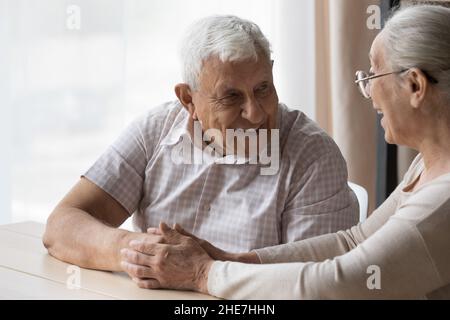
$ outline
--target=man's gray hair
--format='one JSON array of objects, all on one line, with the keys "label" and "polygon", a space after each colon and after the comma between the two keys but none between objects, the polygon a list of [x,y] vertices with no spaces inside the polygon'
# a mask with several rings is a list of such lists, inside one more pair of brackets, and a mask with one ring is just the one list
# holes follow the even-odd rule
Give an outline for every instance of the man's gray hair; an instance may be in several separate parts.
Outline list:
[{"label": "man's gray hair", "polygon": [[213,56],[218,57],[222,62],[233,61],[243,61],[247,59],[257,59],[261,57],[266,58],[270,61],[271,53],[270,43],[255,23],[235,16],[227,15],[215,15],[198,20],[189,27],[181,44],[180,52],[182,65],[182,71],[183,81],[189,85],[191,89],[196,90],[198,86],[198,78],[204,61]]},{"label": "man's gray hair", "polygon": [[438,86],[449,104],[450,102],[450,8],[436,5],[415,5],[403,8],[393,15],[391,19],[387,22],[383,33],[385,37],[386,55],[387,62],[394,71],[398,71],[415,67],[419,68],[438,81]]}]

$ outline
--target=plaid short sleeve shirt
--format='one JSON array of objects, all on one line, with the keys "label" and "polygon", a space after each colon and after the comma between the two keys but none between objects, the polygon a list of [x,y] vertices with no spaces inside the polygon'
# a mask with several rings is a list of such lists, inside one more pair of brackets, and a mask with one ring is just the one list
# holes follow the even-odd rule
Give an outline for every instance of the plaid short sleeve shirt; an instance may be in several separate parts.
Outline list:
[{"label": "plaid short sleeve shirt", "polygon": [[156,227],[162,220],[168,224],[179,223],[187,230],[225,250],[239,252],[281,244],[349,228],[358,222],[358,206],[356,198],[348,186],[346,162],[332,139],[302,112],[279,105],[278,118],[280,141],[280,162],[278,172],[273,175],[261,175],[259,165],[246,163],[242,164],[205,163],[201,164],[175,164],[171,157],[172,151],[180,142],[182,136],[186,135],[189,115],[179,102],[169,102],[155,108],[132,123],[83,175],[117,200],[133,218],[133,224],[136,231],[144,232],[149,227]]}]

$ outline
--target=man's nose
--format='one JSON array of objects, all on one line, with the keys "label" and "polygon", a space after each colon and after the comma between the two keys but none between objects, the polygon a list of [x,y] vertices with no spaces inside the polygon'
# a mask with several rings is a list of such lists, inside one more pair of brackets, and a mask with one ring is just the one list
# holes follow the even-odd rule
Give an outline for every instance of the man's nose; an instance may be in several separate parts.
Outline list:
[{"label": "man's nose", "polygon": [[247,120],[253,124],[260,124],[264,121],[265,115],[265,114],[263,109],[255,99],[248,99],[244,105],[243,107],[242,114],[242,118],[243,118]]}]

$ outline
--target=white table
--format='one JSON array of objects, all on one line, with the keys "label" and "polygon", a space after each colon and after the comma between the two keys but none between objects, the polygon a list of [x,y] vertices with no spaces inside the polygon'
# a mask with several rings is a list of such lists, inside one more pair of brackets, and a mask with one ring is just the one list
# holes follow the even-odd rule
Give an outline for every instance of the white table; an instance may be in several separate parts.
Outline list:
[{"label": "white table", "polygon": [[[0,299],[146,299],[163,300],[181,299],[186,300],[215,299],[211,296],[190,292],[167,290],[150,290],[138,288],[134,282],[124,273],[105,272],[80,268],[75,271],[71,265],[58,260],[50,256],[42,243],[42,238],[45,228],[44,224],[33,222],[20,223],[0,226]],[[80,276],[79,287],[74,288],[72,279],[77,272]]]}]

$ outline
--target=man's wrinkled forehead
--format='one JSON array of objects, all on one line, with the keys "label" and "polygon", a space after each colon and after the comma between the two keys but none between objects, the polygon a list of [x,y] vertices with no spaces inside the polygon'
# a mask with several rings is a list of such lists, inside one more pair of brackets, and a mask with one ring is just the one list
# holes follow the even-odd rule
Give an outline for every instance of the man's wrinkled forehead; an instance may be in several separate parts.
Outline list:
[{"label": "man's wrinkled forehead", "polygon": [[223,62],[217,57],[206,60],[201,70],[200,77],[200,83],[206,81],[208,86],[212,86],[217,89],[222,90],[227,90],[244,85],[250,85],[272,80],[272,64],[260,58],[258,60],[252,59],[241,61],[229,61]]}]

